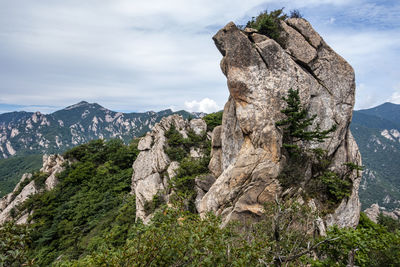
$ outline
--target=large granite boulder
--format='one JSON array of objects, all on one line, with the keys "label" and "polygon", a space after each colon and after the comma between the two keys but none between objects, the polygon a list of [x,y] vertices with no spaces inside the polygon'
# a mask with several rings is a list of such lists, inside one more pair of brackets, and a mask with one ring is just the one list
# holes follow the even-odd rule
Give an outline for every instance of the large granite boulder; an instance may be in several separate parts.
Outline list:
[{"label": "large granite boulder", "polygon": [[[230,96],[224,109],[222,126],[213,131],[212,159],[209,166],[212,173],[218,177],[199,203],[199,211],[201,215],[211,211],[223,216],[224,223],[233,219],[246,220],[250,218],[258,218],[263,212],[263,205],[276,197],[282,197],[283,189],[277,178],[288,160],[282,150],[282,129],[276,126],[276,122],[283,119],[281,111],[286,104],[282,97],[287,96],[289,89],[298,90],[301,100],[309,114],[318,114],[312,127],[320,126],[322,130],[330,129],[334,124],[338,128],[322,143],[305,142],[300,144],[304,149],[317,148],[327,150],[327,156],[332,159],[329,169],[343,175],[345,171],[344,162],[351,162],[361,165],[361,158],[356,144],[349,130],[355,99],[355,82],[353,69],[344,59],[332,50],[305,19],[290,19],[281,23],[286,41],[285,49],[275,41],[250,29],[240,30],[231,22],[218,32],[213,38],[217,47],[223,56],[221,68],[227,79]],[[358,225],[360,206],[358,195],[360,176],[353,172],[350,176],[352,188],[350,196],[343,199],[337,206],[335,210],[324,216],[323,220],[327,226],[337,224],[342,227]]]}]

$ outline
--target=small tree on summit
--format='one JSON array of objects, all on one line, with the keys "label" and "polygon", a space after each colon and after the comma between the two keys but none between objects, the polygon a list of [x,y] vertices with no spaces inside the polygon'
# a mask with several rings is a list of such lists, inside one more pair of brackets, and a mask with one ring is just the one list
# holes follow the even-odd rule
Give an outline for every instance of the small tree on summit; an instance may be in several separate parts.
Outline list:
[{"label": "small tree on summit", "polygon": [[321,131],[320,127],[321,126],[317,125],[315,130],[305,130],[312,125],[317,115],[313,115],[310,117],[308,117],[307,110],[302,106],[299,95],[299,91],[297,90],[290,89],[287,97],[281,98],[287,103],[287,107],[280,112],[285,114],[286,118],[275,123],[278,126],[284,126],[284,141],[289,143],[284,143],[284,147],[289,148],[299,148],[294,143],[298,141],[309,141],[324,142],[325,139],[329,137],[328,135],[336,130],[336,125],[332,126],[330,129]]}]

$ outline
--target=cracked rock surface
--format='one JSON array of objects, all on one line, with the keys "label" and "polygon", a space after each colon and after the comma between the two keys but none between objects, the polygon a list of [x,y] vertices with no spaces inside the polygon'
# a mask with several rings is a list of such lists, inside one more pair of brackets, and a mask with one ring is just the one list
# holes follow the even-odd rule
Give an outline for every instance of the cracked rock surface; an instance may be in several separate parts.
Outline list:
[{"label": "cracked rock surface", "polygon": [[[233,219],[245,220],[255,218],[262,214],[264,202],[273,201],[275,195],[281,196],[282,189],[277,178],[285,164],[285,157],[282,152],[282,131],[274,125],[284,117],[280,111],[286,106],[282,99],[290,89],[299,90],[301,101],[310,114],[317,114],[313,127],[318,124],[322,130],[330,129],[333,125],[337,125],[336,131],[322,143],[303,144],[304,148],[324,148],[332,160],[330,169],[340,174],[345,172],[343,165],[346,161],[361,165],[361,157],[356,144],[349,130],[355,99],[355,81],[353,69],[344,59],[332,50],[305,19],[290,19],[281,24],[287,39],[285,49],[273,40],[250,29],[240,31],[233,22],[229,23],[213,37],[216,45],[223,56],[221,63],[221,69],[227,80],[230,95],[224,109],[222,126],[213,131],[212,159],[209,166],[212,173],[218,177],[211,187],[198,204],[200,215],[212,211],[222,216],[225,223]],[[360,204],[358,196],[359,177],[355,173],[351,177],[353,184],[351,196],[342,200],[334,211],[323,218],[325,225],[337,224],[341,227],[356,226],[359,220]]]}]

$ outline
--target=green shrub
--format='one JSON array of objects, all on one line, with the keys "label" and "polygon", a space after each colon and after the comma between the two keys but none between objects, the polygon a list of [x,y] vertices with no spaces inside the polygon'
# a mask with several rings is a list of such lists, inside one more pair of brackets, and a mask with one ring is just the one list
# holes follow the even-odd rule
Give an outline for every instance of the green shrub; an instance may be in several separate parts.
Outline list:
[{"label": "green shrub", "polygon": [[0,267],[11,267],[26,266],[30,265],[28,254],[31,247],[31,241],[30,236],[31,230],[30,226],[23,226],[17,225],[13,222],[6,222],[0,226]]},{"label": "green shrub", "polygon": [[[308,115],[307,111],[303,106],[300,100],[299,91],[290,89],[287,97],[282,97],[288,106],[280,112],[286,117],[275,124],[283,128],[283,145],[282,150],[287,156],[287,162],[278,178],[281,184],[284,188],[297,187],[303,186],[305,199],[312,197],[318,199],[323,206],[323,212],[332,212],[337,205],[345,198],[350,196],[352,188],[351,176],[355,170],[358,176],[362,167],[352,162],[347,162],[343,165],[347,168],[346,172],[340,175],[330,170],[329,168],[332,162],[331,158],[328,156],[327,151],[321,148],[308,149],[300,148],[297,144],[308,142],[323,142],[330,136],[328,135],[336,130],[336,124],[327,130],[321,130],[318,124],[314,129],[310,129],[317,115]],[[311,172],[307,178],[305,175],[311,167]]]},{"label": "green shrub", "polygon": [[188,150],[184,145],[185,144],[185,140],[174,124],[172,124],[167,132],[165,132],[165,137],[167,138],[167,142],[168,146],[165,148],[165,152],[172,161],[177,161],[179,162],[187,156],[189,151]]},{"label": "green shrub", "polygon": [[319,178],[324,186],[324,193],[327,193],[328,199],[329,199],[335,203],[340,203],[340,202],[343,198],[348,197],[350,196],[352,187],[352,183],[347,179],[344,180],[339,177],[337,173],[330,171],[325,171]]},{"label": "green shrub", "polygon": [[281,33],[282,33],[281,21],[287,19],[287,15],[283,12],[283,8],[269,12],[266,10],[258,15],[257,17],[253,17],[249,22],[248,20],[246,27],[249,27],[255,29],[260,33],[268,36],[276,41],[283,46],[286,41],[284,37]]},{"label": "green shrub", "polygon": [[41,189],[45,188],[45,183],[46,179],[50,176],[48,174],[41,172],[36,172],[38,173],[34,173],[31,179],[32,180],[34,180],[36,188]]},{"label": "green shrub", "polygon": [[340,229],[336,227],[331,228],[328,232],[328,237],[331,241],[320,246],[317,252],[320,259],[313,263],[313,266],[345,266],[349,264],[349,253],[354,255],[354,266],[400,266],[400,232],[392,233],[388,232],[383,226],[376,224],[367,218],[365,214],[361,212],[359,225],[356,229],[350,228],[346,228]]},{"label": "green shrub", "polygon": [[223,111],[218,111],[220,112],[211,113],[203,117],[203,120],[206,122],[207,126],[207,132],[212,131],[217,126],[221,125],[222,123]]},{"label": "green shrub", "polygon": [[400,231],[400,221],[392,218],[383,214],[384,213],[380,213],[378,217],[378,223],[386,228],[389,232],[393,232]]},{"label": "green shrub", "polygon": [[[59,183],[54,190],[40,193],[32,196],[17,209],[21,211],[26,209],[33,212],[31,219],[33,230],[31,236],[33,247],[31,254],[36,259],[36,263],[42,266],[48,266],[58,257],[65,259],[76,259],[89,249],[97,248],[99,244],[99,238],[104,238],[111,233],[115,236],[107,236],[112,245],[122,245],[128,233],[128,229],[135,219],[132,215],[135,211],[135,206],[128,210],[127,203],[133,203],[127,200],[131,187],[132,170],[131,166],[137,155],[137,141],[126,147],[120,140],[107,141],[97,140],[74,148],[65,154],[65,158],[74,160],[71,165],[67,165],[65,170],[58,175]],[[116,217],[121,219],[125,217],[118,211],[122,209],[127,211],[125,223],[116,222]],[[129,219],[130,223],[126,224]]]},{"label": "green shrub", "polygon": [[295,10],[291,10],[290,13],[289,17],[292,18],[303,18],[303,16],[298,9],[293,9]]},{"label": "green shrub", "polygon": [[161,195],[157,194],[155,195],[154,195],[151,201],[146,201],[144,204],[144,208],[146,215],[146,216],[151,214],[155,212],[161,205],[165,204],[165,201]]},{"label": "green shrub", "polygon": [[[309,225],[309,214],[305,214],[305,209],[295,205],[272,205],[266,208],[265,220],[252,224],[233,222],[222,228],[220,218],[208,213],[202,220],[199,215],[172,208],[166,208],[157,212],[149,225],[136,224],[132,227],[131,234],[123,247],[115,248],[106,244],[90,254],[75,261],[65,261],[59,266],[193,266],[264,266],[268,264],[273,265],[274,260],[280,256],[283,261],[307,248],[307,245],[313,244],[312,233],[305,231]],[[286,262],[297,266],[310,261],[307,253],[302,257],[294,257]],[[294,217],[299,222],[295,227],[291,227]],[[273,216],[268,212],[275,212],[280,210],[279,216]],[[280,235],[277,242],[275,231],[278,227]],[[279,225],[276,218],[279,217]]]}]

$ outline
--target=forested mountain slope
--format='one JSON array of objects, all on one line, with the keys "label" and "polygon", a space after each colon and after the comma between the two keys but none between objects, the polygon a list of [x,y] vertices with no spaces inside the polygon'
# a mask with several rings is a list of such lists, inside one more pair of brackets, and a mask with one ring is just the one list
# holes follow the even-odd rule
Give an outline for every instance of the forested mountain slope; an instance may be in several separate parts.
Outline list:
[{"label": "forested mountain slope", "polygon": [[392,210],[396,208],[400,208],[400,105],[390,103],[386,103],[377,107],[365,110],[354,111],[351,126],[351,130],[356,140],[360,150],[365,168],[359,192],[361,201],[364,209],[374,203],[378,203],[382,207]]},{"label": "forested mountain slope", "polygon": [[99,138],[103,139],[118,138],[122,140],[126,143],[134,137],[142,135],[151,129],[154,124],[160,121],[164,117],[173,114],[179,114],[185,117],[197,117],[197,114],[184,111],[174,112],[170,109],[158,112],[151,111],[143,113],[124,113],[111,111],[103,107],[96,103],[90,103],[83,101],[50,114],[42,114],[39,112],[15,112],[0,114],[0,158],[5,158],[16,155],[48,153],[56,153],[64,151],[69,148]]}]

